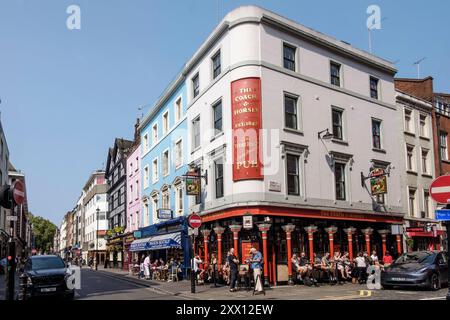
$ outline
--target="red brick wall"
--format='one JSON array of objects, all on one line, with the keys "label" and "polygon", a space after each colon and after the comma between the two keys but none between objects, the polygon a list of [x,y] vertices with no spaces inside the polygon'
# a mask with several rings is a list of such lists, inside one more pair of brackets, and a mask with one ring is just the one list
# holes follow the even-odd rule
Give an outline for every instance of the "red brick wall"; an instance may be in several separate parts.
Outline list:
[{"label": "red brick wall", "polygon": [[433,102],[433,77],[428,77],[423,79],[395,79],[395,88],[400,91],[422,99],[428,101]]}]

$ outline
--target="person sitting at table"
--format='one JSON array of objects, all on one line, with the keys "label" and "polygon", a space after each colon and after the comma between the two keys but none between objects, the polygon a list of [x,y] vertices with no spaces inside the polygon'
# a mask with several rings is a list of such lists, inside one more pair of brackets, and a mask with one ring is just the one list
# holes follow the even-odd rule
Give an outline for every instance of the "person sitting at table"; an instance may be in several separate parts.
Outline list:
[{"label": "person sitting at table", "polygon": [[391,263],[392,265],[393,260],[392,256],[391,256],[389,251],[386,251],[386,252],[383,258],[383,265],[386,267],[390,265]]},{"label": "person sitting at table", "polygon": [[351,265],[351,263],[349,257],[349,253],[345,251],[341,258],[342,269],[343,279],[347,280],[350,279]]},{"label": "person sitting at table", "polygon": [[330,253],[328,252],[326,252],[321,261],[321,269],[328,274],[330,283],[335,281],[335,276],[334,278],[335,273],[335,269],[333,268],[334,260],[332,261],[330,258]]}]

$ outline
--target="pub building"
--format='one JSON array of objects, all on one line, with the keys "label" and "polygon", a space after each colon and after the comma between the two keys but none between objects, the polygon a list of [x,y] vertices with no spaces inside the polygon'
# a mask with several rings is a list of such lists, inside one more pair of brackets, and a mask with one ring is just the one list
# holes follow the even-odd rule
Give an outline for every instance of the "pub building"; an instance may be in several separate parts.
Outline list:
[{"label": "pub building", "polygon": [[[264,256],[264,276],[271,283],[286,282],[292,274],[290,259],[293,253],[304,251],[309,255],[348,251],[354,257],[359,252],[376,250],[380,260],[388,249],[395,255],[404,250],[403,218],[406,211],[402,196],[406,157],[404,149],[399,147],[401,136],[400,123],[395,98],[394,75],[398,72],[392,63],[259,7],[243,6],[229,13],[185,66],[181,74],[188,83],[188,132],[194,135],[188,148],[188,163],[198,168],[203,177],[200,196],[190,198],[190,211],[201,216],[203,223],[195,244],[195,251],[208,263],[211,253],[217,253],[223,265],[228,249],[233,246],[242,261],[252,245],[257,246]],[[209,81],[211,61],[218,67],[214,81]],[[244,216],[248,229],[243,228]]]}]

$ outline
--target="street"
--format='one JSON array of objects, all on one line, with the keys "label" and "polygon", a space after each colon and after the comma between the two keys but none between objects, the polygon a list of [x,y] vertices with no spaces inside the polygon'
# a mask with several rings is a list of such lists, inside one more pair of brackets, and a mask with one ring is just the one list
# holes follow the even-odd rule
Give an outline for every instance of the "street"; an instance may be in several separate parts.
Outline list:
[{"label": "street", "polygon": [[[331,286],[324,283],[321,287],[287,286],[275,287],[267,290],[265,295],[253,295],[252,291],[248,292],[244,290],[234,293],[230,293],[227,287],[221,287],[215,288],[210,285],[197,286],[197,294],[190,294],[190,282],[184,281],[177,283],[151,282],[137,279],[111,272],[101,270],[95,271],[88,269],[82,269],[81,290],[76,291],[76,300],[445,300],[447,288],[443,288],[437,291],[416,290],[408,289],[382,290],[367,290],[365,286],[348,284]],[[3,274],[0,278],[0,299],[4,301],[4,277]]]}]

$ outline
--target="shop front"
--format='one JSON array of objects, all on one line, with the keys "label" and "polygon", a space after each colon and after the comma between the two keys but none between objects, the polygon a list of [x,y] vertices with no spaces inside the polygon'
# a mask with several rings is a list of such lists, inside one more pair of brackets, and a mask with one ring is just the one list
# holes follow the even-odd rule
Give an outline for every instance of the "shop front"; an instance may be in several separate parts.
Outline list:
[{"label": "shop front", "polygon": [[144,228],[140,229],[140,234],[142,238],[134,240],[130,246],[130,252],[132,252],[134,261],[142,262],[146,255],[150,255],[150,259],[153,261],[156,259],[161,259],[165,262],[169,261],[172,258],[180,264],[184,278],[188,275],[189,263],[189,253],[190,245],[187,228],[187,223],[185,217],[181,217],[166,221]]},{"label": "shop front", "polygon": [[351,259],[361,252],[376,250],[381,259],[388,250],[396,258],[402,251],[402,235],[392,234],[392,225],[402,225],[402,217],[395,215],[386,215],[364,214],[343,212],[267,207],[251,207],[243,209],[232,209],[224,212],[207,214],[202,216],[203,224],[195,244],[195,252],[201,256],[204,261],[209,261],[212,253],[217,254],[219,266],[224,264],[228,250],[233,247],[242,263],[249,255],[250,248],[254,246],[263,253],[264,261],[264,274],[266,283],[276,284],[290,281],[292,274],[292,268],[289,262],[293,254],[305,252],[310,261],[314,259],[315,254],[321,258],[327,251],[331,254],[338,251],[342,253],[348,252]]},{"label": "shop front", "polygon": [[106,264],[110,268],[122,269],[123,267],[123,254],[124,250],[123,241],[123,235],[122,235],[112,238],[108,239],[105,266]]},{"label": "shop front", "polygon": [[133,255],[131,251],[130,252],[130,247],[131,245],[136,239],[133,233],[129,233],[125,235],[124,236],[123,241],[124,253],[124,257],[123,262],[124,260],[123,266],[123,270],[128,271],[133,262]]},{"label": "shop front", "polygon": [[444,250],[444,245],[443,245],[445,234],[444,230],[439,230],[437,224],[430,224],[416,223],[411,227],[407,227],[406,230],[408,250],[411,251],[436,250]]}]

